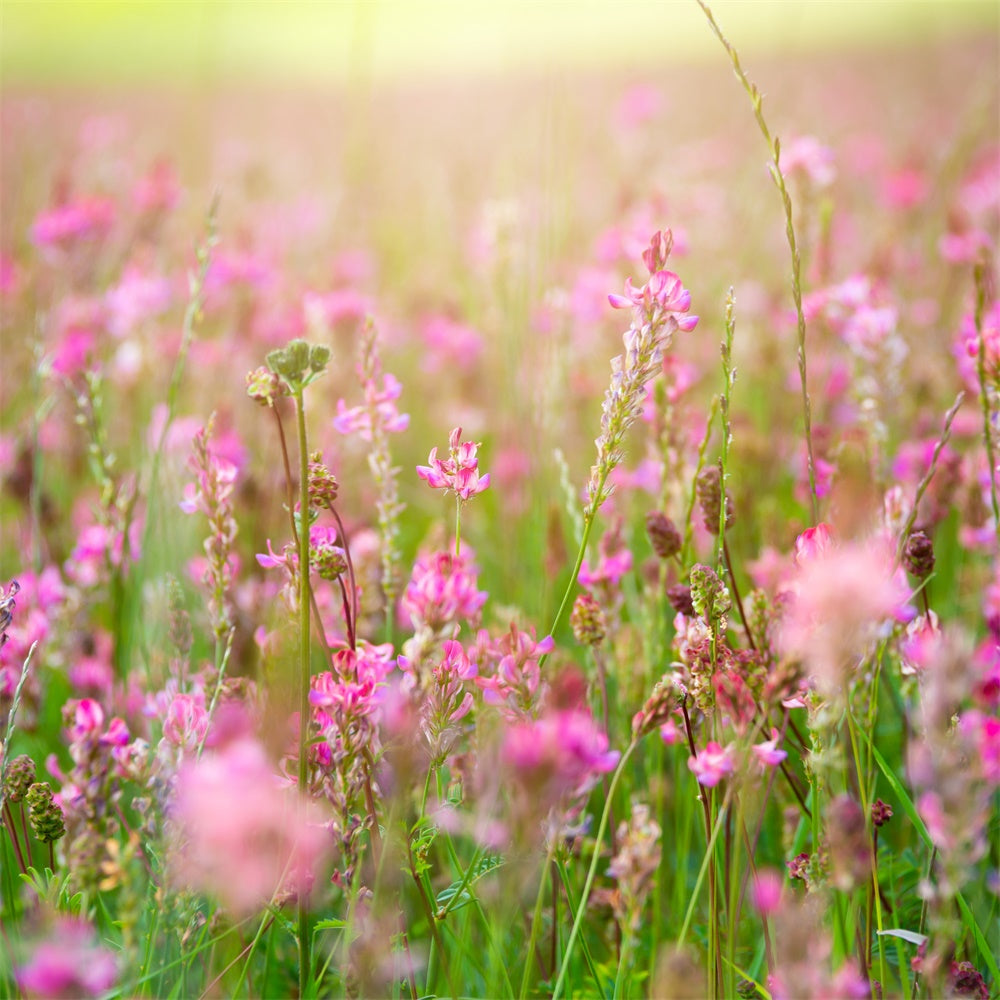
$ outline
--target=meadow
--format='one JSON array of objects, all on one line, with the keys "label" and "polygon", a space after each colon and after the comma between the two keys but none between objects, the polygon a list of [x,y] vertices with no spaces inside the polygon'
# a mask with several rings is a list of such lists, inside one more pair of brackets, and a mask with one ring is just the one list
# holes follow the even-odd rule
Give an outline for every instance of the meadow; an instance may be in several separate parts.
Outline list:
[{"label": "meadow", "polygon": [[656,64],[314,83],[86,88],[5,85],[0,106],[0,816],[0,995],[15,997],[542,997],[981,998],[1000,996],[1000,331],[995,257],[1000,223],[1000,42],[990,32],[750,57],[707,11],[699,17],[713,56],[690,62],[668,45]]}]

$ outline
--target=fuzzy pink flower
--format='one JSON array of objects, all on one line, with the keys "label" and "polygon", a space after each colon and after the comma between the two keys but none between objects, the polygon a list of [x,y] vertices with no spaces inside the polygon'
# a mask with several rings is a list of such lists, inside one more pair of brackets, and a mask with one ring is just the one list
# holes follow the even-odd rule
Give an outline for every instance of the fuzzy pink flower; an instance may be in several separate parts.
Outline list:
[{"label": "fuzzy pink flower", "polygon": [[790,584],[790,605],[780,625],[778,639],[780,648],[785,655],[802,659],[825,695],[842,692],[845,675],[868,650],[871,643],[894,625],[911,621],[917,612],[910,602],[910,589],[902,571],[895,566],[891,552],[881,540],[874,540],[866,543],[853,543],[831,548],[799,564]]},{"label": "fuzzy pink flower", "polygon": [[99,239],[109,231],[114,222],[116,211],[114,202],[107,198],[98,196],[89,196],[58,206],[40,214],[34,221],[31,232],[33,242],[42,248],[65,247],[77,241]]},{"label": "fuzzy pink flower", "polygon": [[572,709],[552,712],[539,719],[511,725],[505,733],[502,749],[502,759],[514,772],[518,779],[537,793],[539,802],[554,806],[564,795],[580,795],[594,784],[600,774],[614,770],[620,756],[618,752],[609,750],[607,738],[588,710]]},{"label": "fuzzy pink flower", "polygon": [[99,944],[94,928],[80,919],[61,918],[48,937],[34,946],[27,961],[15,969],[15,978],[20,989],[27,997],[48,998],[70,998],[97,997],[107,992],[114,984],[117,977],[117,963],[113,952]]},{"label": "fuzzy pink flower", "polygon": [[307,892],[329,842],[328,834],[317,824],[309,821],[293,790],[282,787],[260,744],[245,738],[183,766],[178,773],[171,813],[179,837],[173,853],[173,873],[179,884],[216,896],[227,909],[237,915],[251,913],[268,902],[282,887]]},{"label": "fuzzy pink flower", "polygon": [[695,774],[699,783],[708,787],[714,787],[725,777],[735,771],[729,747],[723,748],[718,742],[712,741],[707,744],[706,748],[690,758],[688,762],[689,769]]},{"label": "fuzzy pink flower", "polygon": [[822,144],[813,136],[801,136],[782,144],[780,163],[781,173],[786,178],[798,175],[806,178],[817,188],[826,188],[832,183],[836,175],[833,150]]},{"label": "fuzzy pink flower", "polygon": [[780,735],[777,729],[771,728],[771,739],[755,745],[751,748],[763,770],[779,765],[788,756],[787,751],[778,748],[778,743],[780,739]]}]

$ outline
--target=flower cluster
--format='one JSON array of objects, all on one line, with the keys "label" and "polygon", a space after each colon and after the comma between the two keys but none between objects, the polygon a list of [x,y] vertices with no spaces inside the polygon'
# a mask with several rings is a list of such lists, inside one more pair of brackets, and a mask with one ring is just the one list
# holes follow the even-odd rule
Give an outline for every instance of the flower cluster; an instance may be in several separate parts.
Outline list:
[{"label": "flower cluster", "polygon": [[461,441],[462,429],[456,426],[449,438],[449,458],[442,460],[437,458],[437,447],[433,448],[430,453],[427,466],[417,466],[417,474],[433,488],[455,493],[461,501],[466,501],[487,489],[490,484],[490,474],[479,475],[477,452],[479,443]]}]

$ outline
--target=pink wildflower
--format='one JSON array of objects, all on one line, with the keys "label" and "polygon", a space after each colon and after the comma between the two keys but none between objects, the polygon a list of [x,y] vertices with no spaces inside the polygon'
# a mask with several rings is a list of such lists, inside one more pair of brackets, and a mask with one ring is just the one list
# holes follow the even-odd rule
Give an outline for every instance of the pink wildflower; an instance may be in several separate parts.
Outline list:
[{"label": "pink wildflower", "polygon": [[733,773],[734,767],[729,748],[724,748],[714,740],[707,744],[706,748],[690,758],[688,762],[689,769],[695,774],[699,783],[708,787],[714,787],[726,776]]},{"label": "pink wildflower", "polygon": [[541,718],[512,725],[505,734],[502,750],[502,759],[515,773],[519,781],[532,788],[541,803],[553,805],[564,796],[584,794],[602,774],[613,770],[620,756],[617,751],[609,751],[607,737],[588,711],[579,709],[550,712]]},{"label": "pink wildflower", "polygon": [[173,859],[174,874],[180,884],[214,895],[234,914],[249,914],[272,899],[287,876],[290,889],[307,891],[330,838],[319,825],[309,822],[292,790],[282,788],[260,744],[245,738],[183,766],[178,774],[172,812],[178,836]]},{"label": "pink wildflower", "polygon": [[833,150],[823,145],[814,136],[801,136],[782,144],[780,164],[782,175],[786,178],[799,175],[807,178],[811,184],[820,189],[829,187],[836,175]]},{"label": "pink wildflower", "polygon": [[765,917],[777,910],[781,902],[783,883],[782,877],[772,869],[759,869],[753,880],[753,902],[758,911]]},{"label": "pink wildflower", "polygon": [[755,745],[751,748],[763,770],[779,765],[788,756],[787,751],[778,748],[780,735],[777,729],[771,728],[771,739]]},{"label": "pink wildflower", "polygon": [[895,567],[892,554],[880,540],[831,548],[799,564],[791,583],[790,605],[779,627],[779,646],[785,654],[805,662],[824,694],[830,695],[842,690],[843,675],[867,650],[870,643],[894,624],[910,621],[916,613],[910,602],[910,590],[902,570]]},{"label": "pink wildflower", "polygon": [[452,431],[449,440],[450,457],[444,461],[437,459],[437,448],[432,449],[428,458],[429,466],[417,466],[417,474],[433,488],[454,492],[464,502],[487,489],[490,483],[490,474],[479,476],[477,453],[479,443],[461,442],[462,429],[458,427]]},{"label": "pink wildflower", "polygon": [[414,564],[411,577],[400,602],[401,610],[414,626],[422,626],[437,631],[456,621],[478,621],[480,612],[487,598],[487,592],[477,590],[478,572],[471,549],[463,544],[461,553],[442,552],[419,557]]},{"label": "pink wildflower", "polygon": [[402,391],[402,384],[391,374],[387,373],[383,376],[381,390],[376,379],[369,379],[364,382],[365,404],[348,408],[343,399],[338,399],[337,414],[332,425],[341,434],[357,434],[365,441],[373,441],[373,413],[380,428],[387,432],[398,433],[406,430],[409,425],[409,415],[398,413],[396,402]]},{"label": "pink wildflower", "polygon": [[35,244],[44,248],[65,248],[77,241],[99,239],[109,231],[114,222],[116,212],[114,202],[107,198],[98,196],[89,196],[58,206],[40,214],[32,225],[32,239]]},{"label": "pink wildflower", "polygon": [[15,978],[20,989],[26,996],[42,998],[97,997],[105,993],[114,985],[117,975],[117,963],[113,952],[99,944],[94,928],[80,919],[61,917],[49,936],[34,946],[27,961],[15,969]]}]

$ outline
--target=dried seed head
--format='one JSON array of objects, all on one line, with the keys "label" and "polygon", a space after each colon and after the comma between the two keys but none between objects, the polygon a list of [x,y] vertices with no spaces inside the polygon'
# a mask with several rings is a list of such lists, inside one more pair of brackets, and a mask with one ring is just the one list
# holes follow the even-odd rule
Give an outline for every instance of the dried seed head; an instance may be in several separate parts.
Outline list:
[{"label": "dried seed head", "polygon": [[646,515],[646,530],[653,548],[657,555],[662,559],[666,560],[678,554],[682,548],[683,540],[679,530],[672,520],[663,513],[658,511],[653,511]]},{"label": "dried seed head", "polygon": [[[721,471],[718,466],[709,466],[702,470],[696,481],[696,495],[703,517],[706,529],[712,534],[719,534],[722,489],[721,480]],[[725,526],[727,530],[732,524],[734,519],[733,508],[731,499],[727,494],[726,501],[726,515]]]},{"label": "dried seed head", "polygon": [[27,793],[31,785],[35,782],[36,768],[33,759],[26,755],[21,755],[11,759],[4,774],[4,795],[7,801],[14,803],[22,801]]},{"label": "dried seed head", "polygon": [[911,574],[919,579],[924,579],[932,573],[935,565],[935,559],[932,542],[925,532],[920,530],[910,533],[904,550],[903,561],[906,568]]},{"label": "dried seed head", "polygon": [[47,782],[36,782],[30,786],[25,796],[29,809],[29,819],[36,837],[43,842],[50,843],[64,836],[66,832],[64,818],[61,808],[54,800],[52,790]]},{"label": "dried seed head", "polygon": [[308,469],[308,485],[309,501],[312,506],[328,506],[333,504],[337,499],[339,488],[338,482],[334,474],[323,464],[321,452],[311,454]]},{"label": "dried seed head", "polygon": [[593,595],[588,592],[583,592],[576,598],[570,618],[570,622],[574,635],[578,642],[592,646],[599,646],[604,639],[607,631],[607,623],[603,612]]}]

